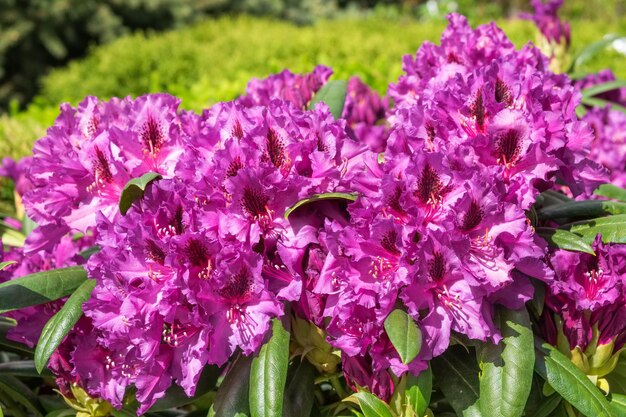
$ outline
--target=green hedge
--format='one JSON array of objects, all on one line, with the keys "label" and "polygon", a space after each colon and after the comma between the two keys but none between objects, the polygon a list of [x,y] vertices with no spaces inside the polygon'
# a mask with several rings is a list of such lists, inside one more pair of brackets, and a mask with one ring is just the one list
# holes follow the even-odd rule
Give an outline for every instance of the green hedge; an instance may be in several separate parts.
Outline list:
[{"label": "green hedge", "polygon": [[[54,119],[59,103],[66,101],[76,103],[88,94],[104,98],[163,91],[182,97],[184,108],[199,110],[215,102],[234,98],[243,91],[248,80],[253,77],[263,77],[286,68],[296,71],[310,71],[315,64],[327,64],[335,70],[335,77],[344,79],[355,73],[379,91],[384,92],[389,82],[395,80],[401,72],[401,55],[414,52],[424,40],[438,40],[445,25],[444,21],[418,22],[413,20],[376,18],[321,21],[312,26],[298,27],[288,23],[248,17],[227,17],[200,23],[192,27],[161,34],[138,34],[125,37],[105,46],[96,48],[83,60],[72,62],[68,67],[54,71],[43,80],[42,93],[26,111],[0,118],[0,155],[22,156],[27,153],[32,143]],[[619,31],[619,26],[590,22],[575,22],[573,26],[573,53],[610,31]],[[520,45],[536,37],[534,28],[530,23],[517,20],[499,22],[516,44]],[[586,69],[595,70],[610,66],[626,78],[626,67],[617,64],[622,57],[608,51]]]}]

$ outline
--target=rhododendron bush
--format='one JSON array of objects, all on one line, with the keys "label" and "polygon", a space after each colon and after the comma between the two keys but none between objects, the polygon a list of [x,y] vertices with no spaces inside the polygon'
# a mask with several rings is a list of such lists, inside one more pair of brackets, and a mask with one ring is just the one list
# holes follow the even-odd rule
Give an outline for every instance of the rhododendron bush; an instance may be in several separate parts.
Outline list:
[{"label": "rhododendron bush", "polygon": [[1,173],[15,181],[16,215],[4,217],[0,294],[0,402],[12,416],[181,416],[363,416],[367,417],[480,416],[626,416],[626,188],[626,91],[609,71],[576,80],[556,71],[569,44],[569,26],[556,17],[559,0],[544,4],[536,0],[533,18],[542,32],[546,55],[531,43],[518,50],[493,23],[472,29],[463,16],[452,14],[439,46],[427,42],[403,60],[404,73],[382,98],[357,78],[332,80],[332,69],[319,65],[311,73],[295,74],[287,70],[263,80],[252,80],[241,98],[212,106],[200,114],[179,109],[179,99],[164,93],[108,101],[89,96],[76,107],[64,104],[55,123],[34,146],[33,156],[18,162],[5,159]]}]

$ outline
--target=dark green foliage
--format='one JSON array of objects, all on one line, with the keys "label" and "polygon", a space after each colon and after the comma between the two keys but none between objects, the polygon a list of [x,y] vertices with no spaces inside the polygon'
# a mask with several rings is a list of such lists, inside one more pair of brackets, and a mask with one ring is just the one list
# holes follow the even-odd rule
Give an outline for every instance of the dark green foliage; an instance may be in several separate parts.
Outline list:
[{"label": "dark green foliage", "polygon": [[66,63],[70,60],[84,55],[91,45],[104,43],[137,30],[164,30],[186,25],[206,16],[213,16],[225,13],[249,13],[289,19],[298,23],[310,23],[315,16],[324,16],[335,10],[335,3],[317,0],[134,0],[0,0],[0,90],[0,108],[7,109],[12,101],[19,106],[29,102],[39,89],[38,80],[52,68]]}]

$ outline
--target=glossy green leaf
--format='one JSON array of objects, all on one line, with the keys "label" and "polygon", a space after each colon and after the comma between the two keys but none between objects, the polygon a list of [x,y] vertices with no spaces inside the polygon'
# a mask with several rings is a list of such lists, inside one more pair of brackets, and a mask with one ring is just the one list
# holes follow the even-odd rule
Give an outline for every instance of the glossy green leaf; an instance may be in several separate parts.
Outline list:
[{"label": "glossy green leaf", "polygon": [[322,194],[317,194],[299,201],[285,211],[284,218],[287,219],[289,215],[299,208],[312,203],[320,201],[329,200],[342,200],[351,202],[356,201],[357,197],[357,193],[326,193]]},{"label": "glossy green leaf", "polygon": [[548,190],[541,193],[537,198],[536,204],[541,208],[565,203],[574,201],[564,194],[553,190]]},{"label": "glossy green leaf", "polygon": [[481,367],[479,408],[483,417],[518,417],[522,416],[532,386],[534,358],[534,340],[529,316],[526,308],[518,310],[500,309],[498,316],[498,323],[503,339],[498,345],[489,343],[480,351]]},{"label": "glossy green leaf", "polygon": [[600,390],[590,381],[586,375],[582,372],[565,356],[552,346],[546,343],[542,343],[536,342],[536,354],[535,369],[537,373],[549,383],[552,388],[574,407],[587,417],[613,417],[609,403]]},{"label": "glossy green leaf", "polygon": [[41,373],[46,366],[50,357],[83,314],[82,305],[90,299],[92,291],[96,284],[96,280],[87,280],[70,296],[63,306],[46,324],[43,329],[35,350],[34,362],[37,370]]},{"label": "glossy green leaf", "polygon": [[596,97],[584,97],[580,100],[582,104],[592,107],[596,107],[603,108],[607,106],[610,106],[612,110],[616,110],[626,114],[626,107],[611,101],[606,100]]},{"label": "glossy green leaf", "polygon": [[384,325],[385,330],[391,342],[398,353],[403,363],[407,364],[417,357],[421,348],[422,340],[422,336],[421,331],[415,322],[407,313],[400,309],[396,309],[391,312],[385,320]]},{"label": "glossy green leaf", "polygon": [[153,172],[148,172],[140,177],[129,180],[122,191],[119,202],[119,208],[122,215],[124,215],[136,200],[143,198],[146,187],[153,181],[161,178],[160,174]]},{"label": "glossy green leaf", "polygon": [[597,188],[594,192],[595,195],[603,196],[607,198],[614,199],[619,201],[626,202],[626,189],[616,186],[612,184],[603,184]]},{"label": "glossy green leaf", "polygon": [[626,416],[626,395],[616,394],[611,394],[610,399],[610,406],[616,416]]},{"label": "glossy green leaf", "polygon": [[588,200],[586,201],[575,201],[546,207],[538,211],[540,219],[587,219],[612,214],[626,214],[626,203],[598,200]]},{"label": "glossy green leaf", "polygon": [[405,394],[407,407],[411,410],[418,416],[423,416],[430,403],[432,391],[432,371],[429,365],[428,368],[420,373],[417,377],[413,376],[409,373],[407,379],[407,385]]},{"label": "glossy green leaf", "polygon": [[573,60],[571,66],[567,72],[569,73],[573,72],[583,64],[595,56],[602,51],[607,47],[617,40],[626,39],[626,38],[618,35],[612,34],[604,36],[604,38],[598,41],[592,43],[587,46],[582,50],[579,53]]},{"label": "glossy green leaf", "polygon": [[17,261],[3,261],[5,262],[0,262],[0,271],[4,270],[5,269],[9,266],[17,263]]},{"label": "glossy green leaf", "polygon": [[612,242],[619,243],[626,243],[626,215],[622,214],[588,220],[575,223],[570,226],[570,231],[583,237],[583,240],[589,243],[593,242],[597,234],[602,234],[602,240],[606,243]]},{"label": "glossy green leaf", "polygon": [[190,397],[186,395],[181,387],[177,385],[173,386],[166,391],[165,396],[156,401],[154,405],[149,410],[150,413],[165,411],[192,403],[212,390],[215,389],[218,379],[222,373],[222,369],[216,366],[211,365],[207,365],[203,370],[199,379],[194,396]]},{"label": "glossy green leaf", "polygon": [[582,252],[592,254],[590,255],[595,255],[593,249],[583,238],[576,234],[565,230],[546,227],[539,227],[535,229],[536,233],[544,239],[551,247],[565,250]]},{"label": "glossy green leaf", "polygon": [[0,322],[0,350],[2,350],[19,354],[22,356],[29,356],[34,354],[34,351],[26,346],[16,342],[7,339],[6,336],[7,332],[14,327],[14,325],[6,322]]},{"label": "glossy green leaf", "polygon": [[479,415],[478,407],[479,389],[478,366],[474,356],[467,352],[463,346],[456,345],[450,347],[441,355],[435,358],[431,361],[434,377],[437,382],[438,387],[447,399],[457,415],[466,417]]},{"label": "glossy green leaf", "polygon": [[43,376],[52,377],[52,375],[49,371],[45,370],[41,374],[36,370],[35,366],[34,361],[30,360],[25,360],[21,361],[12,361],[4,363],[0,363],[0,375],[10,375],[20,377],[39,377]]},{"label": "glossy green leaf", "polygon": [[85,270],[82,266],[71,267],[51,270],[28,275],[0,284],[0,314],[9,311],[29,306],[43,304],[69,295],[87,279],[87,274]]},{"label": "glossy green leaf", "polygon": [[56,410],[63,410],[68,408],[67,404],[63,398],[57,394],[39,394],[38,399],[46,413],[49,413]]},{"label": "glossy green leaf", "polygon": [[626,87],[626,80],[615,80],[595,85],[591,87],[583,89],[581,93],[583,97],[591,97],[596,95]]},{"label": "glossy green leaf", "polygon": [[259,353],[253,360],[251,368],[249,393],[251,417],[282,417],[284,392],[287,374],[289,357],[289,341],[290,335],[280,320],[274,319],[272,323],[272,336],[261,348]]},{"label": "glossy green leaf", "polygon": [[290,368],[288,374],[284,400],[284,404],[283,417],[310,417],[313,406],[315,397],[315,368],[306,360],[300,361],[296,360]]},{"label": "glossy green leaf", "polygon": [[61,409],[59,410],[54,410],[45,415],[45,417],[65,417],[76,416],[77,414],[76,410],[68,409]]},{"label": "glossy green leaf", "polygon": [[215,417],[227,417],[235,415],[239,413],[246,415],[250,414],[249,399],[249,383],[252,360],[252,356],[245,356],[241,355],[236,361],[224,378],[217,392],[213,406]]},{"label": "glossy green leaf", "polygon": [[549,397],[545,398],[539,407],[536,411],[531,417],[549,417],[561,403],[562,398],[559,394],[554,394]]},{"label": "glossy green leaf", "polygon": [[608,381],[611,393],[616,393],[626,395],[626,354],[621,354],[619,359],[615,367],[612,372],[605,376],[606,380]]},{"label": "glossy green leaf", "polygon": [[35,394],[30,390],[31,389],[18,379],[9,375],[0,375],[0,390],[9,396],[14,401],[22,406],[37,417],[43,417],[44,411]]},{"label": "glossy green leaf", "polygon": [[30,235],[31,232],[38,226],[36,222],[34,222],[31,218],[24,214],[24,218],[22,220],[22,233],[26,236]]},{"label": "glossy green leaf", "polygon": [[0,402],[0,417],[4,417],[3,408],[3,406]]},{"label": "glossy green leaf", "polygon": [[354,394],[353,395],[358,401],[362,411],[365,417],[393,417],[392,413],[388,405],[384,402],[374,395],[367,392],[362,391]]},{"label": "glossy green leaf", "polygon": [[98,253],[101,249],[99,245],[94,245],[80,252],[81,253],[78,254],[86,260],[88,260],[93,254]]},{"label": "glossy green leaf", "polygon": [[4,229],[2,232],[2,244],[13,247],[23,247],[26,239],[26,237],[22,232],[12,229]]},{"label": "glossy green leaf", "polygon": [[331,112],[336,119],[341,118],[346,99],[348,82],[344,80],[331,80],[326,83],[313,97],[309,105],[309,109],[313,109],[317,103],[322,102],[329,106]]}]

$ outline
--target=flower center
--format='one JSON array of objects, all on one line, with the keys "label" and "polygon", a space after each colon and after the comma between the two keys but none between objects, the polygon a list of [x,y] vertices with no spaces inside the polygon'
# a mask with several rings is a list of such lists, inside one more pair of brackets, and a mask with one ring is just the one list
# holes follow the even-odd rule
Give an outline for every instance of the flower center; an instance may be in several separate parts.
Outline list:
[{"label": "flower center", "polygon": [[96,159],[93,164],[94,174],[96,178],[96,182],[100,184],[109,184],[113,182],[113,176],[110,169],[109,163],[106,157],[102,151],[96,146],[95,149]]},{"label": "flower center", "polygon": [[206,267],[209,261],[209,252],[206,246],[199,240],[194,238],[190,238],[184,248],[184,252],[188,259],[190,263],[194,266],[201,267]]},{"label": "flower center", "polygon": [[474,100],[470,107],[471,113],[476,122],[476,126],[478,127],[479,131],[483,132],[485,123],[485,109],[483,99],[483,91],[481,87],[477,92]]},{"label": "flower center", "polygon": [[401,254],[399,250],[396,245],[397,235],[396,230],[390,230],[386,232],[380,241],[381,246],[391,254],[397,256]]},{"label": "flower center", "polygon": [[521,144],[522,140],[520,132],[515,129],[510,129],[498,136],[496,143],[496,150],[497,162],[509,168],[515,164],[519,160],[522,149]]},{"label": "flower center", "polygon": [[146,239],[145,245],[146,243],[145,253],[147,258],[161,265],[164,265],[165,257],[165,252],[151,239]]},{"label": "flower center", "polygon": [[244,301],[252,293],[252,281],[248,271],[246,268],[242,268],[238,273],[231,275],[224,287],[219,290],[219,294],[226,299],[237,302]]},{"label": "flower center", "polygon": [[438,203],[442,200],[444,189],[444,185],[439,176],[436,170],[432,168],[430,164],[427,163],[422,171],[422,173],[418,181],[417,188],[414,194],[422,204],[434,205]]},{"label": "flower center", "polygon": [[272,164],[277,168],[281,168],[284,162],[285,162],[284,145],[278,136],[278,134],[272,129],[268,129],[266,144],[267,150],[267,155]]},{"label": "flower center", "polygon": [[243,138],[244,134],[242,127],[239,121],[240,120],[236,120],[233,127],[232,134],[235,137],[240,140]]},{"label": "flower center", "polygon": [[243,168],[243,162],[242,162],[240,157],[238,156],[232,161],[231,161],[226,171],[226,177],[233,177],[237,175],[238,171],[242,168]]},{"label": "flower center", "polygon": [[254,219],[258,219],[262,217],[267,214],[267,206],[269,199],[265,194],[257,190],[250,187],[246,187],[243,192],[243,195],[241,199],[241,204],[243,211],[247,213],[250,217]]},{"label": "flower center", "polygon": [[439,282],[443,280],[446,270],[445,260],[442,253],[437,251],[433,253],[433,258],[428,263],[428,270],[430,278],[435,282]]},{"label": "flower center", "polygon": [[140,137],[141,141],[145,147],[146,151],[154,155],[159,152],[162,145],[164,141],[164,136],[161,124],[152,117],[149,117],[143,126],[140,133]]},{"label": "flower center", "polygon": [[467,232],[472,230],[479,225],[483,218],[484,214],[482,209],[476,200],[472,200],[469,207],[468,211],[464,214],[461,226],[461,230]]},{"label": "flower center", "polygon": [[512,94],[508,85],[498,78],[496,82],[495,91],[495,98],[496,102],[500,103],[504,103],[507,107],[512,105],[513,99]]}]

